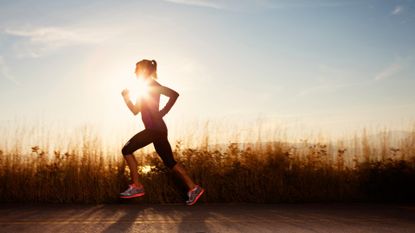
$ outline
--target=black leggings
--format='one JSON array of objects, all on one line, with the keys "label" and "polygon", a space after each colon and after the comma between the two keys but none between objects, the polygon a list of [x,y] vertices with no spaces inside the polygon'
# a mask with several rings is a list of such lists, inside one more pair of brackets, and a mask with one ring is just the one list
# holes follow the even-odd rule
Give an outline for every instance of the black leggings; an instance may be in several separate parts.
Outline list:
[{"label": "black leggings", "polygon": [[168,141],[167,135],[167,131],[161,131],[146,129],[135,135],[126,143],[122,149],[123,156],[131,154],[135,151],[151,143],[153,143],[155,149],[158,154],[161,158],[164,164],[170,169],[174,167],[177,162],[174,159],[171,147]]}]

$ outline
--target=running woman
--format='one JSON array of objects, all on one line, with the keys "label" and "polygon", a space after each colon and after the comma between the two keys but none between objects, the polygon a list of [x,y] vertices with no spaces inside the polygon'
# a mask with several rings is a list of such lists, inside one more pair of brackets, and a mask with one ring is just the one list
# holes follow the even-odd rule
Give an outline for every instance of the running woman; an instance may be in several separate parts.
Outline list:
[{"label": "running woman", "polygon": [[[122,149],[122,153],[126,161],[129,168],[132,182],[126,190],[120,194],[120,198],[131,198],[143,196],[145,193],[143,185],[139,182],[137,168],[137,162],[133,152],[153,142],[155,150],[161,158],[165,166],[174,171],[181,179],[185,183],[189,190],[187,194],[189,199],[186,202],[187,205],[194,205],[204,192],[203,188],[193,182],[182,165],[178,164],[175,160],[173,156],[172,150],[167,137],[168,131],[163,118],[170,110],[176,101],[179,95],[177,92],[165,86],[160,85],[157,81],[157,64],[155,60],[148,60],[144,59],[136,63],[135,71],[136,77],[147,84],[147,92],[139,96],[135,104],[131,102],[128,89],[124,89],[121,93],[127,106],[135,116],[140,112],[145,129],[135,135],[126,143]],[[163,108],[159,110],[160,94],[162,94],[170,98]]]}]

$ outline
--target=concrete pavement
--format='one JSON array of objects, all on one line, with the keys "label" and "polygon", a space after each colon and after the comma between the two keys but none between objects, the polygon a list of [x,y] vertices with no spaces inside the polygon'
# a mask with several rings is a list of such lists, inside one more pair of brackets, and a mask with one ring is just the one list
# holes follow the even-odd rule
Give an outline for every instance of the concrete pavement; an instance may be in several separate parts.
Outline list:
[{"label": "concrete pavement", "polygon": [[0,204],[0,232],[4,233],[13,232],[69,232],[73,233],[82,232],[218,232],[326,232],[332,233],[343,232],[389,232],[415,232],[415,205],[367,204],[221,204],[198,204],[194,206],[176,205],[155,205],[131,203],[132,204],[84,205],[62,204]]}]

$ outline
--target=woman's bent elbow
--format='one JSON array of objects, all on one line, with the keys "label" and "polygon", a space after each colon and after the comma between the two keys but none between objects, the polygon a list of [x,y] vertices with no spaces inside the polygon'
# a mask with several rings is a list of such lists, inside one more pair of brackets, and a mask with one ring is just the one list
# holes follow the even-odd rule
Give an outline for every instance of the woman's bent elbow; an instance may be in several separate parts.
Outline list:
[{"label": "woman's bent elbow", "polygon": [[136,115],[141,112],[140,111],[139,109],[133,109],[132,111],[133,115]]},{"label": "woman's bent elbow", "polygon": [[177,92],[175,92],[174,95],[175,95],[174,97],[176,100],[179,96],[179,93]]}]

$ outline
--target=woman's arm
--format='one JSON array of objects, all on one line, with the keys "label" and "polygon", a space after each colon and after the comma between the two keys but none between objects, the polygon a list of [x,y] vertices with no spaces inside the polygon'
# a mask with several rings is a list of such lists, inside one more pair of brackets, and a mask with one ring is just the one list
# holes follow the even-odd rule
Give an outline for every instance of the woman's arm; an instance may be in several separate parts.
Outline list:
[{"label": "woman's arm", "polygon": [[160,93],[168,97],[169,97],[169,99],[165,106],[160,111],[160,113],[162,117],[167,114],[175,103],[179,95],[177,92],[167,87],[163,86],[159,86],[159,89]]},{"label": "woman's arm", "polygon": [[134,115],[136,115],[140,112],[141,108],[140,107],[140,103],[139,98],[137,98],[136,103],[137,104],[133,104],[130,99],[129,94],[129,93],[128,89],[124,89],[121,93],[127,106]]}]

